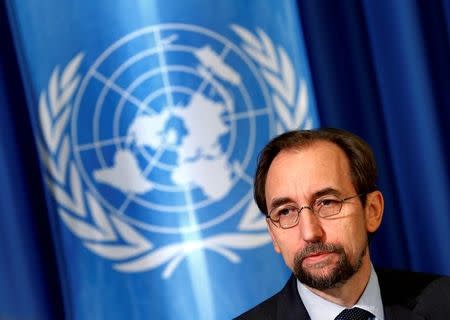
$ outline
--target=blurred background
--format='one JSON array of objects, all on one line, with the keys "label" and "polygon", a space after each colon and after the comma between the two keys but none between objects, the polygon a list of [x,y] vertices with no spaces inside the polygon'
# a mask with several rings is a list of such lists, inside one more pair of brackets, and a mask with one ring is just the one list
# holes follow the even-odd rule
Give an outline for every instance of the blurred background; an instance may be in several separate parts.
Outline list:
[{"label": "blurred background", "polygon": [[382,226],[371,244],[371,255],[376,266],[450,275],[450,199],[450,1],[232,1],[77,1],[44,0],[37,2],[7,0],[0,3],[0,165],[0,319],[230,319],[280,290],[290,273],[274,252],[265,230],[265,222],[251,201],[251,185],[258,151],[273,136],[287,130],[318,127],[339,127],[356,133],[369,142],[375,152],[379,173],[378,185],[386,200]]}]

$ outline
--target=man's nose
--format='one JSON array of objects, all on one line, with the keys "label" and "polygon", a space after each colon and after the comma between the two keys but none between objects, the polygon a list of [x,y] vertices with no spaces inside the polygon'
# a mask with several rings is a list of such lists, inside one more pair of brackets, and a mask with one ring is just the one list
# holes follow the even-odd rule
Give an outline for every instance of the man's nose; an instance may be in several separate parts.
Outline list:
[{"label": "man's nose", "polygon": [[320,220],[312,211],[309,207],[304,207],[301,211],[299,218],[299,226],[302,237],[305,242],[315,242],[322,239],[324,235],[324,231],[322,228]]}]

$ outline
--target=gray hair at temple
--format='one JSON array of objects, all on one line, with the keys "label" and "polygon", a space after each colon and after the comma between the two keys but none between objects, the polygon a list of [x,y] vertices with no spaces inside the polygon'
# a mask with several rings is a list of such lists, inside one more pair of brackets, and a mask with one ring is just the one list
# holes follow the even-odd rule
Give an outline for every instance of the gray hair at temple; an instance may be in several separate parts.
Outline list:
[{"label": "gray hair at temple", "polygon": [[[350,172],[353,186],[358,194],[365,194],[377,190],[376,184],[377,172],[374,155],[369,145],[362,139],[356,135],[342,129],[330,128],[322,128],[311,130],[300,130],[287,132],[276,137],[266,145],[259,155],[258,160],[254,183],[254,198],[259,209],[267,216],[268,213],[265,196],[265,187],[267,175],[272,162],[279,153],[284,150],[299,150],[310,146],[319,141],[325,141],[330,142],[338,146],[345,154],[349,162]],[[361,200],[364,207],[366,200],[366,195],[362,195]]]}]

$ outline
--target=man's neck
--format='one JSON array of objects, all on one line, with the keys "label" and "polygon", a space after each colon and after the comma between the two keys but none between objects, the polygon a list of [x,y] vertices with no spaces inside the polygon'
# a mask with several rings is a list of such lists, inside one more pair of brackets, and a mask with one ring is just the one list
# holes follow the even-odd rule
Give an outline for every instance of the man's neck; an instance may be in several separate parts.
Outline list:
[{"label": "man's neck", "polygon": [[371,265],[369,255],[367,252],[363,258],[363,262],[360,269],[349,279],[345,283],[334,288],[329,289],[322,291],[309,287],[308,287],[312,292],[321,297],[336,304],[341,305],[347,307],[351,307],[356,304],[356,303],[361,296],[369,280],[371,271]]}]

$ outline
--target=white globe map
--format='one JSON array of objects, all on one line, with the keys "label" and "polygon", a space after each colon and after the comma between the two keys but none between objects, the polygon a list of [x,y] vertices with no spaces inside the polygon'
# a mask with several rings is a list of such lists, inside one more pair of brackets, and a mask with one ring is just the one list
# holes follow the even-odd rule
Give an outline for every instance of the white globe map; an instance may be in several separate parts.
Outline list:
[{"label": "white globe map", "polygon": [[[214,101],[199,93],[195,93],[186,106],[177,106],[165,109],[160,113],[149,115],[140,115],[129,125],[128,136],[129,141],[139,147],[146,146],[156,151],[161,148],[174,147],[178,157],[178,166],[170,173],[173,183],[183,186],[193,185],[200,188],[210,199],[219,199],[227,193],[232,185],[231,170],[226,157],[222,152],[218,141],[221,136],[229,133],[230,129],[224,121],[221,116],[226,110],[225,105]],[[115,152],[113,167],[94,170],[94,177],[97,182],[103,183],[127,193],[143,194],[152,190],[153,184],[143,175],[132,151],[128,149],[122,149]],[[173,116],[182,119],[187,132],[182,138],[177,130],[171,128],[167,129],[167,123]],[[123,178],[123,172],[127,172],[127,179]],[[209,120],[205,126],[205,119]],[[181,143],[177,144],[180,139]]]},{"label": "white globe map", "polygon": [[[82,80],[74,102],[74,109],[71,116],[71,142],[74,147],[74,160],[82,180],[93,196],[106,210],[129,224],[147,232],[167,234],[185,234],[213,228],[227,222],[231,229],[251,200],[253,168],[256,158],[255,150],[261,147],[273,134],[276,129],[270,93],[258,67],[245,51],[221,35],[197,26],[178,24],[167,24],[140,29],[119,39],[102,52],[88,70]],[[231,26],[241,35],[248,34],[241,27]],[[281,60],[274,65],[291,67],[289,63]]]},{"label": "white globe map", "polygon": [[[114,261],[114,268],[122,272],[139,272],[165,266],[162,277],[167,279],[184,259],[198,250],[211,250],[236,263],[240,261],[239,250],[256,248],[270,242],[265,221],[252,201],[253,168],[251,164],[256,162],[255,150],[259,149],[277,132],[301,127],[310,128],[313,124],[308,114],[308,94],[305,80],[298,83],[291,60],[283,47],[277,47],[263,30],[254,32],[237,25],[230,26],[242,42],[239,46],[217,33],[199,26],[183,24],[163,24],[146,27],[125,35],[105,49],[90,66],[81,80],[79,68],[85,54],[80,52],[62,71],[56,65],[49,82],[48,90],[43,90],[39,104],[39,112],[44,141],[40,150],[48,170],[47,182],[58,204],[58,213],[65,224],[95,254]],[[58,88],[62,88],[61,99],[57,97]]]}]

